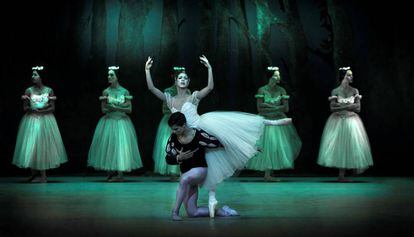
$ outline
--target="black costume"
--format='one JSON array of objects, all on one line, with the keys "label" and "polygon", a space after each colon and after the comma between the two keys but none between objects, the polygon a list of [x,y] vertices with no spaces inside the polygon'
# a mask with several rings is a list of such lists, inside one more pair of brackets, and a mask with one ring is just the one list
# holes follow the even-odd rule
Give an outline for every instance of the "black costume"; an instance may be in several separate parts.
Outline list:
[{"label": "black costume", "polygon": [[[166,148],[166,162],[171,165],[175,165],[179,164],[181,172],[184,173],[195,167],[208,167],[205,158],[205,148],[214,148],[223,147],[216,137],[210,135],[203,130],[199,129],[195,129],[196,131],[195,135],[192,141],[187,144],[181,144],[178,140],[178,135],[172,134],[169,139]],[[198,147],[198,151],[194,152],[193,157],[179,162],[177,160],[178,151],[182,150],[184,152],[189,150],[193,151],[197,149]]]}]

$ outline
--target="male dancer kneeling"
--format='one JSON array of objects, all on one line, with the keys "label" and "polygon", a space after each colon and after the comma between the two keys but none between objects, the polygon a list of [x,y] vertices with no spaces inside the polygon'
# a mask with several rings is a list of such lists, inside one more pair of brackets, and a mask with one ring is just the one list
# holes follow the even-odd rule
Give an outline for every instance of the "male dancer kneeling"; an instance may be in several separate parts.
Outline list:
[{"label": "male dancer kneeling", "polygon": [[[207,175],[207,164],[205,158],[205,148],[215,148],[222,147],[221,143],[214,137],[202,130],[194,129],[187,126],[185,116],[180,112],[176,112],[171,115],[168,121],[168,123],[172,130],[172,134],[169,139],[166,148],[166,160],[169,165],[180,165],[181,174],[179,186],[176,196],[176,203],[172,213],[172,220],[177,221],[182,219],[179,215],[179,211],[182,203],[184,202],[185,208],[189,217],[205,217],[209,216],[209,212],[208,207],[197,207],[198,191],[198,185],[202,184]],[[236,211],[224,205],[222,208],[215,211],[217,216],[230,216],[239,215]]]}]

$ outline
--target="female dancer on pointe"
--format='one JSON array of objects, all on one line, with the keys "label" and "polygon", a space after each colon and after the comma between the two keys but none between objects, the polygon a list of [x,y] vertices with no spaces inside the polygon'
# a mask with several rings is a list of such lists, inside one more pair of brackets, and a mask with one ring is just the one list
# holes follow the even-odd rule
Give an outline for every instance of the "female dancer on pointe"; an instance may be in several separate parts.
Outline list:
[{"label": "female dancer on pointe", "polygon": [[[200,56],[200,61],[208,70],[208,82],[206,87],[199,91],[194,91],[190,96],[186,93],[190,80],[184,69],[175,73],[175,79],[177,90],[177,95],[173,97],[168,93],[164,93],[154,86],[150,71],[154,61],[149,57],[145,65],[146,79],[149,90],[161,100],[166,102],[172,113],[179,111],[185,115],[188,126],[202,129],[218,139],[225,149],[214,149],[206,151],[206,159],[208,166],[208,174],[202,186],[209,190],[209,211],[210,217],[214,217],[215,208],[218,203],[215,196],[216,185],[232,175],[238,169],[242,169],[251,157],[256,155],[258,151],[257,143],[263,131],[264,125],[264,118],[260,116],[241,112],[212,112],[204,114],[200,116],[197,111],[197,107],[201,99],[208,95],[214,86],[212,68],[205,56]],[[283,119],[274,123],[285,124],[290,123],[290,119]]]}]

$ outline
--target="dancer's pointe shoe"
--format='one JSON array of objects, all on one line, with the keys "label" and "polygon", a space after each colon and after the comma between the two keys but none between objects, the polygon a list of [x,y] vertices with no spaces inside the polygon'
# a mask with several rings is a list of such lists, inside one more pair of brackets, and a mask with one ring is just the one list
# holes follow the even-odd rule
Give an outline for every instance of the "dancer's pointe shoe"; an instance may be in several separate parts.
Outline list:
[{"label": "dancer's pointe shoe", "polygon": [[175,221],[182,221],[182,218],[178,215],[179,214],[173,211],[172,214],[172,220]]},{"label": "dancer's pointe shoe", "polygon": [[225,204],[222,208],[222,209],[226,214],[226,216],[239,216],[238,212],[235,210],[226,205]]},{"label": "dancer's pointe shoe", "polygon": [[215,209],[218,203],[219,202],[215,199],[211,199],[213,200],[209,200],[209,212],[210,218],[214,218],[215,216]]}]

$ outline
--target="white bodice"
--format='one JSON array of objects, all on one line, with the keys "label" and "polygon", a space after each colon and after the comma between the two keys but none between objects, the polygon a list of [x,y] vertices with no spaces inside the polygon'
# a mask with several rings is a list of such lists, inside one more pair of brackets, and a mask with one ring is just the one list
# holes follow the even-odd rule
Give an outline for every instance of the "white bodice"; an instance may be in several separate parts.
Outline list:
[{"label": "white bodice", "polygon": [[108,97],[108,103],[115,104],[115,105],[119,105],[125,103],[125,96],[123,95],[119,95],[115,97],[116,96],[110,95]]},{"label": "white bodice", "polygon": [[46,107],[48,103],[49,99],[49,93],[44,93],[39,95],[37,94],[31,94],[30,97],[30,105],[33,109],[34,108],[40,109]]},{"label": "white bodice", "polygon": [[181,110],[179,110],[174,107],[173,106],[173,102],[174,98],[168,93],[164,93],[166,97],[167,106],[168,106],[172,113],[179,112],[183,113],[186,117],[187,125],[194,128],[198,127],[200,116],[198,113],[197,109],[198,107],[199,99],[197,99],[197,95],[198,91],[194,91],[192,95],[188,97],[187,101],[183,103]]},{"label": "white bodice", "polygon": [[340,96],[339,95],[337,99],[338,103],[351,104],[352,104],[355,102],[355,98],[356,97],[352,96],[345,98]]},{"label": "white bodice", "polygon": [[329,100],[335,100],[339,103],[346,104],[351,104],[355,103],[356,98],[357,98],[361,99],[362,97],[361,95],[357,94],[352,96],[347,97],[337,96],[333,96],[329,97]]}]

